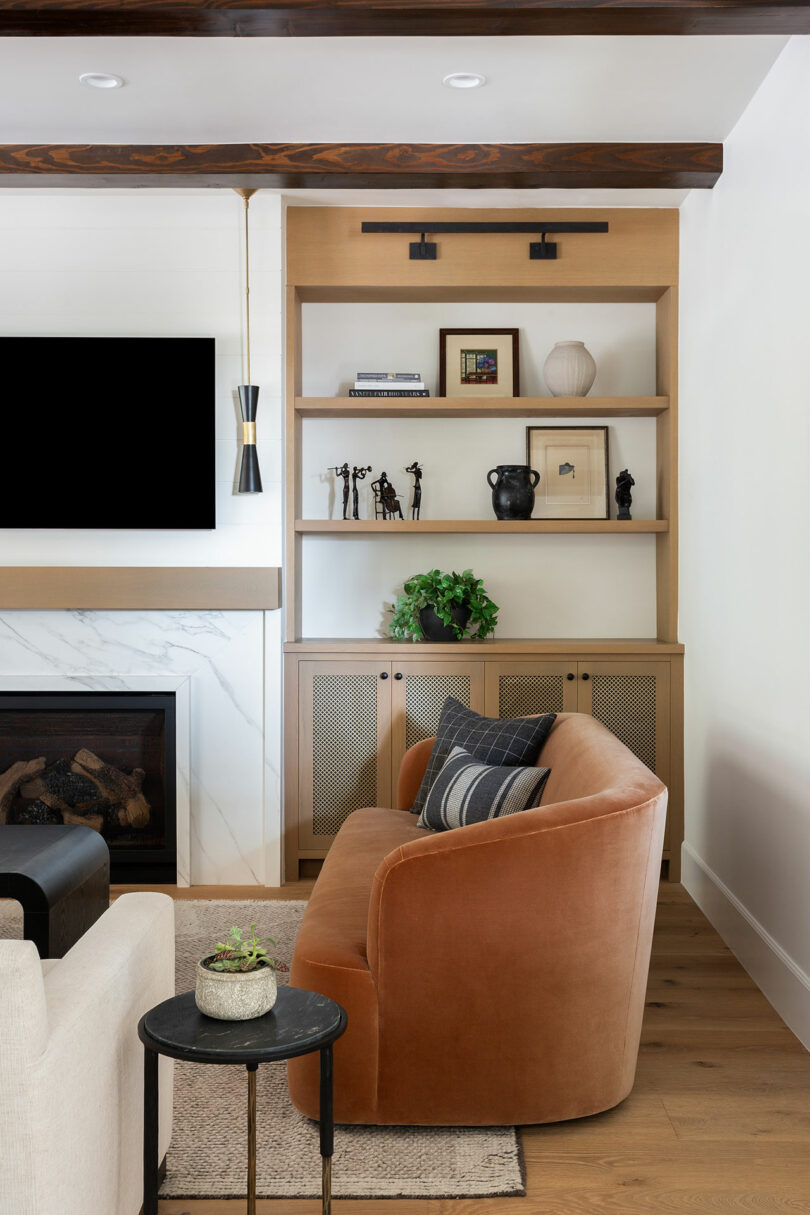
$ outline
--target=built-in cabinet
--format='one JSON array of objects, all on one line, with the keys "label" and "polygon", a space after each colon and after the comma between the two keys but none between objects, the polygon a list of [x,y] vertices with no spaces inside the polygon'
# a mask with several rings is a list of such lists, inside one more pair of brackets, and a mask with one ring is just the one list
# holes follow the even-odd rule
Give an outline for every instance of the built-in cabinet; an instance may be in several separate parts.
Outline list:
[{"label": "built-in cabinet", "polygon": [[664,858],[670,871],[675,868],[669,837],[677,838],[682,814],[679,779],[674,780],[673,749],[677,752],[678,710],[673,711],[673,691],[680,687],[681,655],[677,651],[658,658],[602,654],[543,657],[502,653],[458,660],[446,654],[412,660],[406,648],[381,645],[379,657],[322,658],[299,648],[288,656],[288,703],[298,703],[297,726],[287,724],[294,737],[296,797],[287,804],[297,807],[294,847],[299,858],[314,859],[324,856],[337,831],[350,812],[368,805],[395,806],[398,770],[404,753],[412,745],[435,734],[446,697],[452,696],[474,710],[493,717],[521,716],[544,712],[581,712],[595,716],[613,732],[670,787],[669,823]]},{"label": "built-in cabinet", "polygon": [[[288,879],[325,855],[341,823],[355,809],[368,805],[393,806],[400,760],[409,745],[434,734],[448,694],[490,717],[572,711],[595,715],[670,787],[669,814],[664,859],[667,876],[678,880],[682,823],[682,655],[677,626],[678,527],[677,492],[678,215],[676,211],[631,209],[566,212],[567,218],[607,220],[609,233],[560,237],[557,261],[531,261],[525,234],[457,234],[445,241],[437,261],[410,261],[407,235],[370,238],[361,232],[363,219],[443,220],[501,220],[499,211],[426,211],[304,207],[287,211],[285,534],[285,858]],[[408,333],[397,309],[412,304],[442,304],[442,325],[458,306],[521,303],[551,309],[561,338],[569,336],[563,314],[566,305],[653,305],[654,376],[619,395],[580,398],[502,397],[355,398],[340,396],[307,395],[304,308],[326,305],[340,328],[345,308],[357,304],[386,309],[390,333]],[[654,454],[632,470],[645,489],[647,506],[628,523],[617,519],[501,521],[466,506],[463,494],[455,511],[477,517],[424,517],[418,520],[345,519],[322,496],[326,465],[338,457],[365,460],[366,438],[392,420],[420,419],[420,451],[431,448],[432,427],[458,426],[458,450],[494,420],[517,419],[602,423],[654,426]],[[395,644],[369,635],[401,579],[414,572],[408,546],[415,537],[455,537],[460,552],[470,554],[470,537],[477,537],[475,571],[486,578],[488,557],[501,539],[517,544],[534,574],[543,567],[544,545],[611,545],[610,587],[630,605],[645,575],[654,577],[654,614],[641,637],[564,637],[536,635],[444,646]],[[309,636],[306,624],[325,561],[330,564],[330,595],[340,588],[333,637]],[[364,617],[350,560],[372,569],[378,554],[399,548],[388,586],[378,589]],[[606,578],[588,585],[589,549],[581,548],[579,593],[599,610]],[[560,219],[558,211],[510,210],[510,220]],[[542,618],[543,594],[526,593],[519,578],[509,584]],[[574,592],[548,574],[548,585],[559,603]],[[628,563],[639,576],[639,545],[647,565],[638,583],[628,576]],[[334,554],[342,544],[347,557],[345,573]],[[348,429],[332,451],[333,427]],[[329,443],[318,449],[321,425],[328,427]],[[364,332],[364,346],[372,358],[373,336]],[[308,456],[311,446],[320,450],[317,467]],[[366,619],[365,637],[352,621]]]}]

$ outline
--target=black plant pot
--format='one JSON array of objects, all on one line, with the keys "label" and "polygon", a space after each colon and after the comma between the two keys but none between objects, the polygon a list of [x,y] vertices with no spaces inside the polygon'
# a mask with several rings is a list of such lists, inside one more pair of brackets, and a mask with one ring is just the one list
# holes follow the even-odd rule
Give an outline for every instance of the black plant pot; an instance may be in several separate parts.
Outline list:
[{"label": "black plant pot", "polygon": [[[457,642],[459,639],[451,626],[445,624],[430,605],[419,610],[419,620],[426,641],[433,642]],[[454,606],[451,610],[451,616],[453,621],[461,630],[465,629],[470,617],[470,609],[465,606]]]}]

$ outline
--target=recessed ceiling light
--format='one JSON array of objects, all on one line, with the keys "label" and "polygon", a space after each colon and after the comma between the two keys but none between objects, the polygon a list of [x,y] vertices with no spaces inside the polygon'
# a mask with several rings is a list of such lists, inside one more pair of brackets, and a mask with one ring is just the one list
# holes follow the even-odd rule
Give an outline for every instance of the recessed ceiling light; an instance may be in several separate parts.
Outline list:
[{"label": "recessed ceiling light", "polygon": [[463,72],[450,74],[443,78],[442,84],[447,87],[459,89],[470,89],[482,87],[486,82],[486,76],[478,73]]},{"label": "recessed ceiling light", "polygon": [[124,79],[116,75],[93,72],[84,73],[79,76],[79,81],[83,84],[89,87],[99,89],[115,89],[123,87],[125,82]]}]

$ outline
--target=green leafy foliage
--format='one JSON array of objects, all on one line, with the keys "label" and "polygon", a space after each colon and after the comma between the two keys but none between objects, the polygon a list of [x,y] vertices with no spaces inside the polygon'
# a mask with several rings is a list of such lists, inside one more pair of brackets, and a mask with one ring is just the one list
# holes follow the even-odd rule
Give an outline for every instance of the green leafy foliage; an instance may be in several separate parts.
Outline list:
[{"label": "green leafy foliage", "polygon": [[[455,572],[447,573],[435,569],[423,574],[418,574],[408,579],[391,612],[390,634],[393,639],[423,641],[424,637],[419,620],[419,610],[430,605],[444,624],[452,627],[460,640],[465,635],[465,631],[475,629],[471,634],[475,639],[482,639],[495,631],[498,608],[486,593],[483,582],[468,569],[459,574]],[[471,610],[467,630],[462,630],[452,619],[451,608],[465,607]]]},{"label": "green leafy foliage", "polygon": [[211,960],[206,962],[208,969],[233,973],[252,971],[263,965],[273,967],[275,963],[274,959],[270,958],[264,942],[276,945],[271,937],[261,938],[256,937],[256,924],[251,924],[248,937],[237,926],[231,927],[229,940],[225,942],[218,942],[215,947],[216,951]]}]

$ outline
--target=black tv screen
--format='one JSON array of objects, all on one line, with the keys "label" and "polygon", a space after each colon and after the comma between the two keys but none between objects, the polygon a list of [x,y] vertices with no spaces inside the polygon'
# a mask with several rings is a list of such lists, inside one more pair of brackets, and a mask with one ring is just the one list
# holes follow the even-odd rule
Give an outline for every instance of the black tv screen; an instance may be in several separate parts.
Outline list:
[{"label": "black tv screen", "polygon": [[4,456],[0,481],[0,528],[127,529],[211,529],[215,528],[215,344],[213,338],[1,338],[0,343],[0,389]]}]

